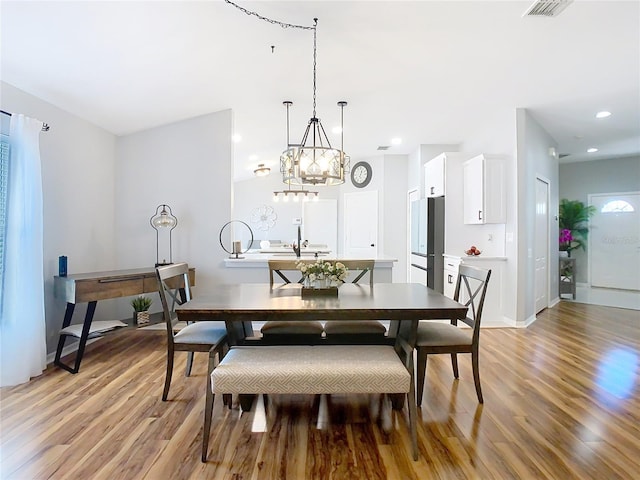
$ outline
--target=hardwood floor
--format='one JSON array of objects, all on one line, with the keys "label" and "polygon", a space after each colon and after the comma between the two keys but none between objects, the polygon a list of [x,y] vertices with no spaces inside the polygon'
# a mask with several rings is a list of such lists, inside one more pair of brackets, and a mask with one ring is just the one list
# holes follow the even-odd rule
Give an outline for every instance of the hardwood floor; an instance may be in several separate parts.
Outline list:
[{"label": "hardwood floor", "polygon": [[221,399],[216,399],[208,463],[200,462],[206,364],[206,354],[196,354],[192,378],[182,376],[186,355],[179,355],[168,401],[160,401],[164,376],[165,346],[162,332],[120,332],[88,346],[79,375],[73,375],[51,366],[43,375],[22,386],[0,389],[0,479],[292,479],[437,479],[466,478],[491,479],[636,479],[640,468],[640,319],[637,311],[563,302],[541,314],[529,329],[483,329],[481,336],[480,368],[485,404],[477,404],[469,356],[460,356],[460,380],[454,381],[449,356],[430,356],[423,405],[419,412],[419,462],[411,461],[405,411],[392,413],[390,433],[386,433],[374,419],[377,404],[364,396],[330,398],[327,419],[313,398],[302,396],[276,397],[267,408],[267,433],[251,432],[260,420],[255,412],[223,409]]}]

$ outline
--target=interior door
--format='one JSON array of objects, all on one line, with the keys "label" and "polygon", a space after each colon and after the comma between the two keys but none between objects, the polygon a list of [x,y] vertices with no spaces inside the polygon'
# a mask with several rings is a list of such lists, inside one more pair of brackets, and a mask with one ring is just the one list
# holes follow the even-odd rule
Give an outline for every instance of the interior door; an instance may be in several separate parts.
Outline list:
[{"label": "interior door", "polygon": [[640,193],[636,192],[624,193],[590,194],[588,200],[589,204],[594,206],[596,210],[589,223],[588,245],[591,286],[598,287],[634,290],[640,290]]},{"label": "interior door", "polygon": [[548,213],[549,191],[549,183],[540,178],[536,178],[536,201],[535,224],[535,244],[534,248],[535,260],[535,312],[537,313],[548,307],[548,292],[549,270],[548,266],[549,250],[549,217]]},{"label": "interior door", "polygon": [[374,190],[361,192],[347,193],[344,196],[344,251],[345,257],[360,258],[376,258],[378,251],[378,192]]}]

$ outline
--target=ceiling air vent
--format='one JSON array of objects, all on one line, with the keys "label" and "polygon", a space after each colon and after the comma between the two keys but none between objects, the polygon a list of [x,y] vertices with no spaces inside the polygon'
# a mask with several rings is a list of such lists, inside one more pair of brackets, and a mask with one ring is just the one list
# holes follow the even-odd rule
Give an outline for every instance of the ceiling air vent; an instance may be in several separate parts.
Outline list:
[{"label": "ceiling air vent", "polygon": [[570,156],[570,154],[562,153],[560,153],[558,157],[559,159],[564,158]]},{"label": "ceiling air vent", "polygon": [[573,0],[538,0],[533,3],[523,14],[522,16],[539,16],[554,17],[560,14]]},{"label": "ceiling air vent", "polygon": [[391,147],[389,146],[378,146],[377,149],[379,151],[385,151],[389,149]]}]

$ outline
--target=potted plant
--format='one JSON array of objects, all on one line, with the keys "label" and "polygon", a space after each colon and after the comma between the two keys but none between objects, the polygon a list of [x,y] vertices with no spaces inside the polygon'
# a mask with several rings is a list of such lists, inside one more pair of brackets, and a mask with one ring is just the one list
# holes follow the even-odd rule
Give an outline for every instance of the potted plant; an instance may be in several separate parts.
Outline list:
[{"label": "potted plant", "polygon": [[131,304],[134,310],[134,314],[133,316],[135,325],[139,325],[149,323],[150,319],[148,311],[152,303],[152,299],[143,295],[140,295],[132,300]]},{"label": "potted plant", "polygon": [[582,201],[575,200],[561,199],[559,207],[559,226],[560,230],[559,247],[559,251],[566,251],[568,256],[570,256],[571,251],[580,248],[585,251],[588,231],[588,220],[595,212],[595,207],[585,205]]}]

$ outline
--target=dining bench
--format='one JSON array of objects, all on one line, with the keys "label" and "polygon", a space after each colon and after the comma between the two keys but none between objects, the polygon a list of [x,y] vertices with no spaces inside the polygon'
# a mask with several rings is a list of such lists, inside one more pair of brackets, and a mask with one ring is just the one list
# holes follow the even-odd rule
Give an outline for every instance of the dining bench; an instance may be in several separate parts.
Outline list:
[{"label": "dining bench", "polygon": [[416,422],[417,413],[415,400],[413,372],[413,348],[401,337],[397,337],[395,346],[387,345],[288,345],[266,346],[240,346],[232,347],[217,366],[213,367],[214,357],[210,355],[211,386],[207,388],[202,450],[202,461],[206,462],[215,394],[367,394],[403,394],[407,396],[412,453],[415,461],[418,457]]}]

